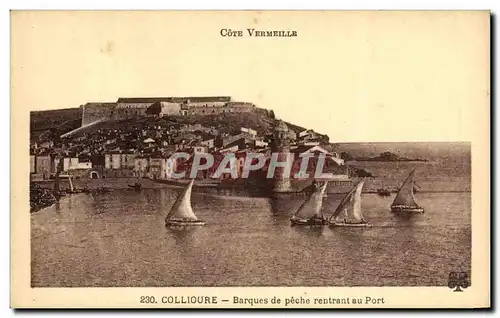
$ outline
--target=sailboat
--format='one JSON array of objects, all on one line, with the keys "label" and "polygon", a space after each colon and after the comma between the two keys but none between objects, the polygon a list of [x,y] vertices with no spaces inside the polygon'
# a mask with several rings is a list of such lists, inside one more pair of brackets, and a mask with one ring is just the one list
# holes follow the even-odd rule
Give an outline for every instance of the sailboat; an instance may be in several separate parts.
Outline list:
[{"label": "sailboat", "polygon": [[321,212],[323,198],[326,188],[328,182],[325,182],[322,186],[316,189],[306,200],[299,208],[294,214],[290,220],[292,225],[320,225],[327,224],[327,220],[323,217],[322,210]]},{"label": "sailboat", "polygon": [[183,226],[200,225],[204,225],[205,222],[198,219],[194,213],[191,204],[191,196],[192,188],[194,183],[194,179],[192,179],[184,190],[180,194],[176,200],[170,211],[166,217],[165,222],[166,226]]},{"label": "sailboat", "polygon": [[382,187],[377,189],[377,194],[380,196],[390,196],[391,194],[391,193],[384,185],[383,179],[382,181]]},{"label": "sailboat", "polygon": [[416,169],[413,169],[405,180],[402,185],[399,189],[395,198],[391,206],[391,211],[395,213],[424,213],[424,209],[416,203],[414,195],[414,184],[413,177]]},{"label": "sailboat", "polygon": [[362,179],[353,187],[341,201],[339,205],[335,211],[330,217],[328,221],[330,227],[369,227],[370,225],[366,223],[364,219],[362,214],[361,203],[361,197],[362,189],[364,185],[365,179]]}]

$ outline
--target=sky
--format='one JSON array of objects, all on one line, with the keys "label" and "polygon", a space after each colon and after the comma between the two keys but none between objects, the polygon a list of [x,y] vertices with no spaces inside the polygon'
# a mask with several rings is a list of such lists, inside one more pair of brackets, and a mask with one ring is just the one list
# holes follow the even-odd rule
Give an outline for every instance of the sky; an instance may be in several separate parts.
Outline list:
[{"label": "sky", "polygon": [[[11,100],[13,110],[25,111],[77,107],[87,102],[116,101],[118,97],[195,96],[229,95],[237,100],[252,102],[259,107],[272,109],[279,118],[329,135],[331,142],[378,141],[470,141],[474,139],[489,107],[489,12],[483,12],[223,12],[72,12],[12,12],[11,65]],[[297,30],[298,37],[279,38],[248,37],[246,28],[265,30]],[[245,31],[244,37],[221,37],[222,28]]]}]

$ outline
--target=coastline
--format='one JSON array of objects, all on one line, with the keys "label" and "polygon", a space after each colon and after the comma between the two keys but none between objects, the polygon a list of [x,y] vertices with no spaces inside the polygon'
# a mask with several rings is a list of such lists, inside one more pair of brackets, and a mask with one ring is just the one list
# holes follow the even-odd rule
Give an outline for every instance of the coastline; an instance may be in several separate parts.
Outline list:
[{"label": "coastline", "polygon": [[42,187],[35,183],[30,183],[30,213],[33,213],[49,207],[55,204],[57,200],[53,193],[52,189],[48,189],[44,187]]},{"label": "coastline", "polygon": [[[106,188],[116,190],[132,189],[128,186],[138,182],[141,184],[141,189],[181,189],[185,186],[181,182],[175,184],[176,181],[169,182],[157,181],[145,178],[107,178],[103,179],[77,179],[73,180],[74,187],[80,189],[87,188],[90,190],[97,190],[102,188]],[[426,193],[463,192],[471,192],[470,185],[459,181],[451,183],[438,180],[423,180],[418,182],[420,187],[417,192]],[[251,196],[255,196],[259,191],[250,186],[245,186],[240,184],[234,187],[226,186],[215,187],[204,185],[198,185],[193,188],[193,192],[202,192],[229,193],[236,192],[240,194]],[[375,178],[368,178],[362,193],[377,193],[377,189],[384,187],[388,188],[394,196],[400,180],[391,179],[373,177]],[[336,186],[329,183],[326,193],[339,194],[347,193],[351,188],[351,186]],[[54,180],[47,180],[43,181],[33,181],[32,184],[35,184],[45,189],[53,189],[54,184]],[[67,180],[60,180],[61,189],[65,189],[69,188],[69,184]],[[283,193],[284,195],[301,193],[301,191],[293,191],[288,193]]]}]

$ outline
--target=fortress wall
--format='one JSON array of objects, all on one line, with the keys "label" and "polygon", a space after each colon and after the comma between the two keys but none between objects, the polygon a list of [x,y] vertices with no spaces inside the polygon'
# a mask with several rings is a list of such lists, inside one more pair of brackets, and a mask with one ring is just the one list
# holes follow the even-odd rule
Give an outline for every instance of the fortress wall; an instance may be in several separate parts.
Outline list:
[{"label": "fortress wall", "polygon": [[219,114],[224,112],[228,112],[228,110],[222,107],[214,106],[210,106],[204,107],[206,106],[200,106],[196,107],[190,106],[188,111],[188,115],[206,115]]},{"label": "fortress wall", "polygon": [[227,103],[226,102],[222,102],[216,101],[218,102],[189,102],[188,105],[190,107],[225,107],[223,106]]},{"label": "fortress wall", "polygon": [[[118,120],[146,116],[146,109],[154,103],[151,102],[145,102],[127,103],[121,102],[119,103],[88,103],[82,106],[82,126],[90,124],[99,120]],[[207,115],[227,113],[241,113],[252,112],[256,109],[255,105],[251,103],[241,102],[192,102],[187,105],[186,115]],[[161,102],[162,115],[174,115],[181,114],[182,104],[178,102]]]},{"label": "fortress wall", "polygon": [[256,109],[255,105],[251,103],[241,102],[231,102],[227,104],[227,109],[228,107],[231,111],[232,112],[242,113],[243,112],[252,112]]},{"label": "fortress wall", "polygon": [[164,102],[160,102],[161,108],[161,115],[180,115],[181,113],[181,105],[180,103]]},{"label": "fortress wall", "polygon": [[82,106],[82,126],[84,126],[94,122],[98,120],[108,120],[112,119],[115,113],[116,107],[116,103],[88,103]]},{"label": "fortress wall", "polygon": [[154,104],[153,102],[149,102],[143,103],[140,102],[136,103],[123,103],[121,102],[117,104],[117,110],[114,119],[118,120],[121,119],[126,119],[147,116],[146,111],[150,106]]},{"label": "fortress wall", "polygon": [[255,105],[248,103],[227,103],[226,106],[221,107],[220,105],[199,106],[195,106],[191,104],[189,106],[188,115],[208,115],[226,113],[238,113],[253,112],[255,109]]},{"label": "fortress wall", "polygon": [[154,104],[154,102],[143,102],[129,103],[121,102],[117,104],[117,108],[122,109],[146,109],[150,106]]}]

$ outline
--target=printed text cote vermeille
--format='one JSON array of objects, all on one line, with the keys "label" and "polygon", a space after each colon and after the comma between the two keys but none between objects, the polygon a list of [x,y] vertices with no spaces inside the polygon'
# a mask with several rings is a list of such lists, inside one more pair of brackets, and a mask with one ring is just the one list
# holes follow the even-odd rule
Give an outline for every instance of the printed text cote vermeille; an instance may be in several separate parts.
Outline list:
[{"label": "printed text cote vermeille", "polygon": [[227,29],[225,28],[220,30],[220,35],[223,37],[241,37],[245,36],[254,37],[297,37],[298,32],[294,30],[258,30],[251,28],[244,30],[239,30]]}]

